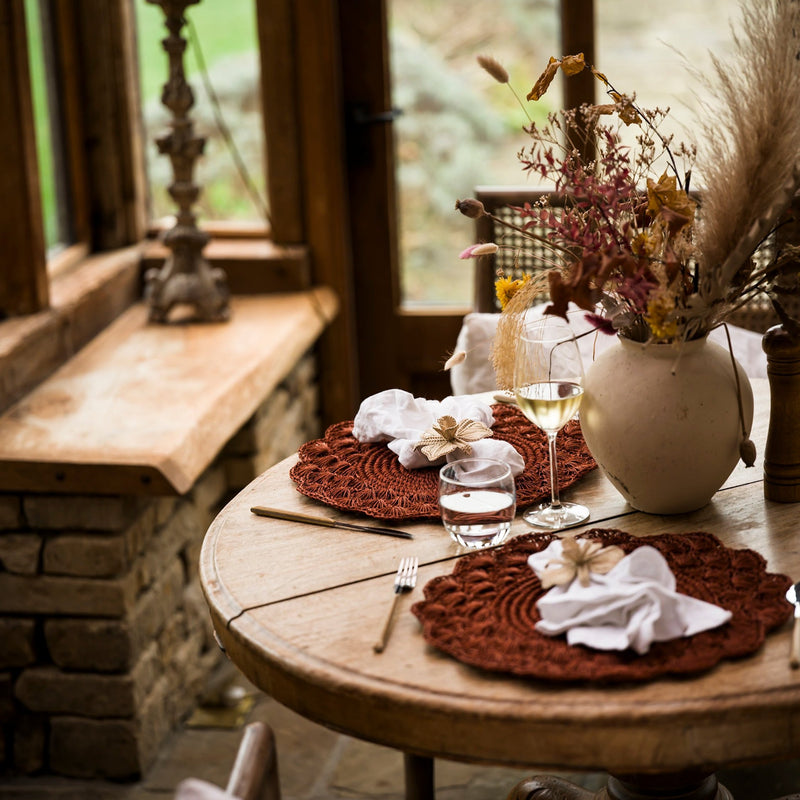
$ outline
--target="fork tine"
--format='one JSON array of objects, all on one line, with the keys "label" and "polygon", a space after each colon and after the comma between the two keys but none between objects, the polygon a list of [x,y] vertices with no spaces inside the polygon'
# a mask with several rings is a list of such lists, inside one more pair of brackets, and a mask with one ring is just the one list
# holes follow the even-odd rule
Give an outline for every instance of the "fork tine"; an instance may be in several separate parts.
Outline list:
[{"label": "fork tine", "polygon": [[404,585],[408,588],[412,588],[415,586],[418,568],[418,557],[409,558],[409,563],[406,572]]},{"label": "fork tine", "polygon": [[396,605],[401,594],[415,586],[418,567],[418,558],[414,557],[406,557],[401,560],[397,570],[394,582],[394,598],[382,632],[378,641],[373,647],[376,653],[382,652],[385,647]]},{"label": "fork tine", "polygon": [[406,572],[411,561],[411,558],[403,558],[400,562],[396,574],[394,583],[395,591],[400,591],[404,584]]}]

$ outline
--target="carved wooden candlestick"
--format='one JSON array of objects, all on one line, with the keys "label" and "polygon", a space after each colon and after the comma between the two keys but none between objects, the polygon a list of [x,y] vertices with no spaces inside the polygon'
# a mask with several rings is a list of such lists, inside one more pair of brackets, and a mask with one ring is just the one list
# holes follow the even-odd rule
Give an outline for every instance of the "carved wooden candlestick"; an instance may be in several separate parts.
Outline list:
[{"label": "carved wooden candlestick", "polygon": [[766,498],[780,502],[800,502],[800,342],[792,338],[780,324],[769,329],[763,337],[762,346],[767,355],[767,372],[770,384],[770,418],[764,458],[764,493]]},{"label": "carved wooden candlestick", "polygon": [[219,321],[229,318],[229,294],[224,270],[211,267],[201,253],[209,238],[208,234],[198,229],[192,207],[199,195],[200,189],[193,181],[194,163],[203,152],[206,138],[194,135],[193,124],[187,113],[194,103],[192,90],[185,78],[183,63],[186,40],[179,35],[185,22],[184,13],[187,6],[195,4],[200,0],[146,0],[162,8],[169,35],[162,43],[169,58],[169,77],[163,88],[161,101],[173,114],[169,133],[156,140],[160,153],[170,157],[174,179],[168,190],[178,207],[176,223],[163,237],[163,243],[172,251],[162,268],[149,270],[145,276],[146,286],[145,295],[150,307],[149,316],[151,321],[166,322],[170,312],[175,306],[187,305],[195,307],[196,319],[202,321]]}]

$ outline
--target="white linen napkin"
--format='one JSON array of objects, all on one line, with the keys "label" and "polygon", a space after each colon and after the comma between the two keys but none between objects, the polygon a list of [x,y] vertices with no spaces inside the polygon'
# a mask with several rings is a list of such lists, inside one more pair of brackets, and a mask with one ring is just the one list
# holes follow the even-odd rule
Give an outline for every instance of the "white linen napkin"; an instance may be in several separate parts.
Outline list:
[{"label": "white linen napkin", "polygon": [[[490,428],[494,422],[491,406],[472,397],[464,396],[450,396],[440,401],[416,398],[411,393],[398,389],[390,389],[368,397],[362,402],[354,420],[353,435],[359,442],[375,442],[386,441],[390,449],[397,454],[401,464],[408,469],[414,469],[463,458],[464,454],[456,451],[435,462],[430,462],[425,455],[414,447],[425,431],[431,428],[439,418],[449,415],[458,420],[470,419],[480,422]],[[493,458],[507,463],[514,477],[524,470],[524,459],[510,443],[494,438],[485,438],[470,444],[473,458]]]},{"label": "white linen napkin", "polygon": [[[715,605],[675,592],[675,578],[661,553],[653,547],[644,545],[631,552],[604,575],[590,573],[589,585],[585,586],[576,578],[570,584],[552,587],[536,604],[542,618],[535,628],[542,633],[553,636],[566,632],[568,645],[580,644],[600,650],[623,650],[629,647],[641,654],[646,653],[652,643],[691,635],[720,626],[731,619],[732,613]],[[528,563],[541,579],[548,562],[560,559],[562,552],[562,540],[555,540],[544,550],[529,556]]]}]

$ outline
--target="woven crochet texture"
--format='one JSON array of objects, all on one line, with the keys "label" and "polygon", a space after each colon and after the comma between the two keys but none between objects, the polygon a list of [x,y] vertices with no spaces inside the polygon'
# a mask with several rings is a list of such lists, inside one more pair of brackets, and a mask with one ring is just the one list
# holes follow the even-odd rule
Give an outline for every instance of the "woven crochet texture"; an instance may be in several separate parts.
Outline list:
[{"label": "woven crochet texture", "polygon": [[[352,435],[353,421],[345,421],[329,426],[323,438],[306,443],[298,450],[299,460],[289,472],[301,493],[338,509],[363,513],[381,519],[438,518],[438,467],[406,470],[385,443],[360,443]],[[516,479],[517,504],[521,507],[550,497],[550,480],[548,446],[545,434],[526,419],[516,407],[496,403],[492,408],[495,422],[492,428],[494,436],[513,445],[525,460],[525,469]],[[597,466],[585,445],[578,421],[572,421],[559,433],[557,441],[559,489],[564,490]]]},{"label": "woven crochet texture", "polygon": [[548,637],[533,629],[539,618],[536,602],[545,592],[527,560],[530,554],[545,549],[555,534],[537,533],[521,536],[500,547],[460,557],[451,575],[436,577],[424,587],[424,599],[411,608],[422,624],[425,640],[460,661],[478,668],[553,681],[582,681],[601,682],[642,681],[668,674],[687,674],[709,669],[722,659],[745,656],[760,648],[768,631],[786,622],[793,610],[784,595],[792,581],[785,575],[767,573],[764,557],[749,549],[729,549],[710,533],[663,534],[641,539],[615,529],[594,529],[580,536],[599,540],[605,545],[618,545],[627,553],[645,543],[662,552],[675,576],[679,592],[718,605],[732,612],[733,618],[723,626],[688,637],[654,643],[646,654],[638,655],[633,651],[602,651],[566,644],[566,636]]}]

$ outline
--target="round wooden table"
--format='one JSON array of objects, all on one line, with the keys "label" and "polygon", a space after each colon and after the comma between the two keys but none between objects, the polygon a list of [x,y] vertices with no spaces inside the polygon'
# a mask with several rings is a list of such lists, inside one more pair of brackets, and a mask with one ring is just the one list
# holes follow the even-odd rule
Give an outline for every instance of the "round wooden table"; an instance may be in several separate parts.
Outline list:
[{"label": "round wooden table", "polygon": [[[451,542],[439,524],[420,522],[403,525],[415,538],[407,540],[257,517],[249,509],[260,504],[363,523],[369,520],[330,509],[299,494],[288,476],[293,457],[262,474],[224,508],[207,532],[201,555],[201,580],[218,637],[230,658],[253,683],[292,710],[333,729],[403,751],[407,757],[408,797],[426,797],[432,757],[535,769],[605,771],[614,776],[598,798],[684,798],[688,800],[728,800],[731,796],[714,778],[716,768],[795,758],[800,751],[800,671],[789,667],[791,626],[787,624],[768,635],[765,644],[749,658],[724,661],[703,674],[620,685],[556,684],[473,669],[425,644],[417,618],[408,611],[429,579],[451,572],[463,551]],[[769,399],[767,381],[755,381],[756,415],[753,437],[760,449],[755,468],[740,465],[708,506],[692,514],[664,518],[634,512],[597,470],[584,478],[567,493],[592,509],[587,527],[617,528],[638,536],[707,530],[730,547],[755,549],[767,560],[769,571],[800,577],[800,523],[797,506],[765,501],[761,478]],[[372,649],[392,600],[393,575],[401,558],[412,554],[420,559],[419,581],[414,592],[401,596],[389,644],[380,655]],[[521,788],[519,797],[578,799],[596,796],[563,782],[544,779]],[[518,517],[511,535],[530,532]]]}]

